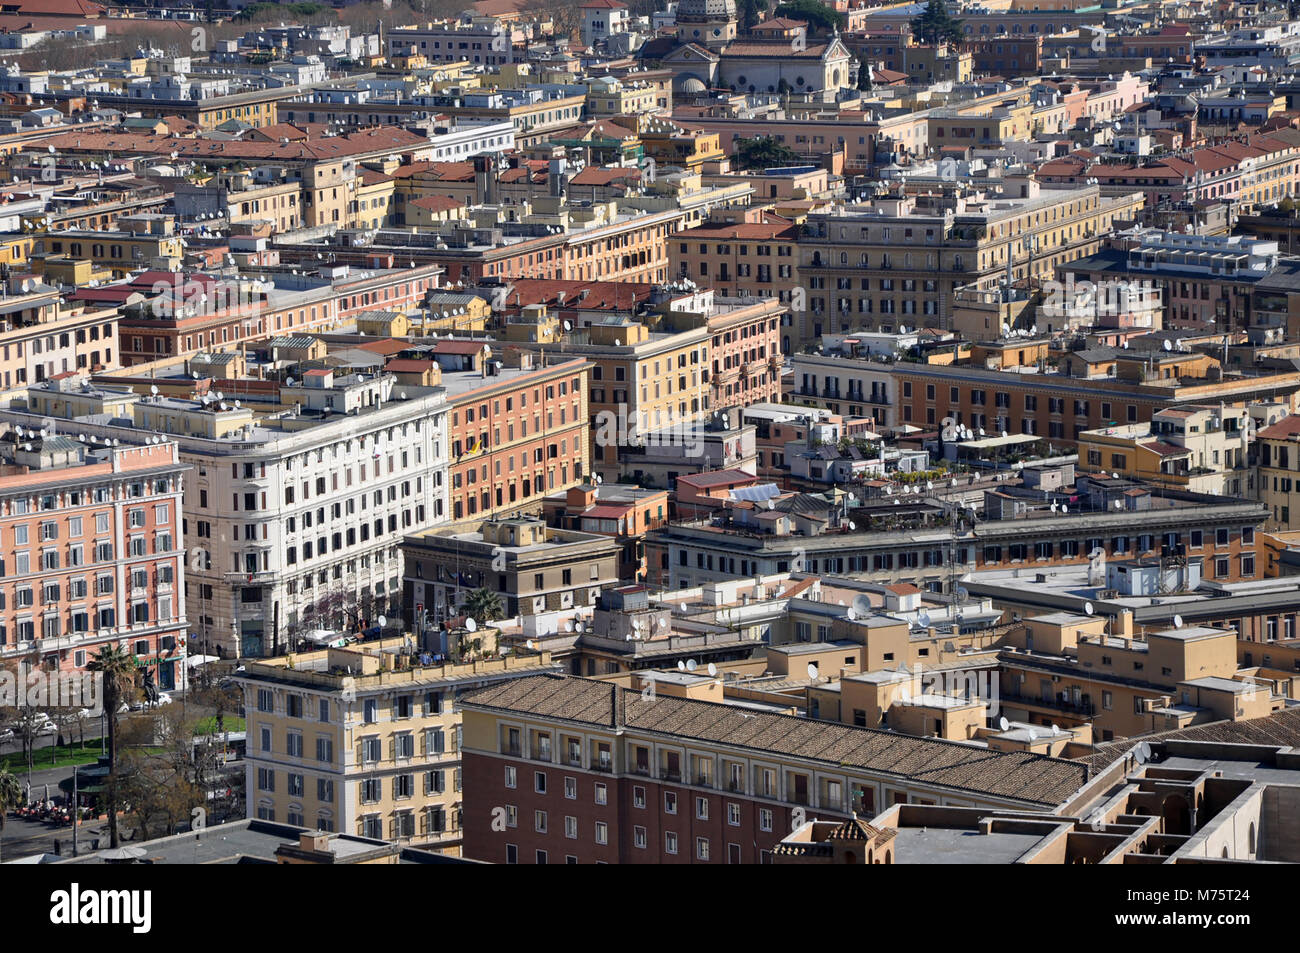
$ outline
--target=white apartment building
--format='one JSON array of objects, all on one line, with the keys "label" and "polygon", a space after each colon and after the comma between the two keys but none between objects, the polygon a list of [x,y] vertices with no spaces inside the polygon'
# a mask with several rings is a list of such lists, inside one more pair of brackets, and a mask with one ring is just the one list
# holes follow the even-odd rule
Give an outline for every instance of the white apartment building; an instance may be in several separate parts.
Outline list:
[{"label": "white apartment building", "polygon": [[252,658],[286,650],[312,605],[329,598],[358,609],[371,626],[380,614],[400,618],[402,566],[399,545],[404,536],[447,520],[447,401],[443,388],[400,386],[391,374],[334,376],[332,371],[316,369],[269,398],[252,395],[239,402],[213,395],[198,399],[129,394],[129,388],[65,389],[59,384],[29,388],[28,407],[0,411],[0,417],[36,423],[48,417],[71,417],[77,432],[134,443],[165,436],[178,442],[181,460],[193,467],[186,484],[183,528],[188,556],[186,607],[191,621],[193,652]]}]

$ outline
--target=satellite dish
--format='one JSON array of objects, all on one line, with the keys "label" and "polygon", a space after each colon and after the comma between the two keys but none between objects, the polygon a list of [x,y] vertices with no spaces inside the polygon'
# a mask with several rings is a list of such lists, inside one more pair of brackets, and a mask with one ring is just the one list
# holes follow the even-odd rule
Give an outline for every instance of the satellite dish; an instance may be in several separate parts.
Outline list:
[{"label": "satellite dish", "polygon": [[684,671],[686,668],[684,661],[679,660],[677,663],[677,668]]},{"label": "satellite dish", "polygon": [[1052,723],[1050,727],[1053,735],[1060,734],[1061,730],[1056,723]]},{"label": "satellite dish", "polygon": [[853,609],[862,615],[866,615],[870,613],[872,608],[869,598],[864,595],[858,595],[853,602]]},{"label": "satellite dish", "polygon": [[1038,736],[1037,730],[1033,727],[1028,727],[1028,737],[1031,742],[1037,740]]},{"label": "satellite dish", "polygon": [[1009,729],[1010,725],[1009,720],[1005,717],[1001,717],[999,721],[999,726],[1000,730],[1005,732]]},{"label": "satellite dish", "polygon": [[477,627],[477,621],[472,617],[468,617],[465,622],[465,629],[470,632],[476,631]]},{"label": "satellite dish", "polygon": [[1175,614],[1173,618],[1173,623],[1176,629],[1181,629],[1184,623],[1182,618],[1180,614]]},{"label": "satellite dish", "polygon": [[384,615],[380,615],[377,620],[378,624],[381,628],[386,627],[387,623],[387,619]]},{"label": "satellite dish", "polygon": [[1058,511],[1058,505],[1055,501],[1050,504],[1050,511],[1054,513]]},{"label": "satellite dish", "polygon": [[1094,607],[1092,603],[1088,600],[1083,607],[1084,611],[1087,616],[1092,616],[1094,613]]},{"label": "satellite dish", "polygon": [[576,632],[580,634],[584,631],[585,627],[582,621],[580,620],[575,623],[575,628]]},{"label": "satellite dish", "polygon": [[1068,504],[1061,504],[1061,514],[1068,514]]},{"label": "satellite dish", "polygon": [[807,666],[807,674],[809,678],[815,680],[819,678],[818,668],[815,663],[809,663]]},{"label": "satellite dish", "polygon": [[854,521],[849,521],[848,525],[850,530],[856,530],[856,525]]},{"label": "satellite dish", "polygon": [[1120,479],[1120,475],[1116,472],[1112,472],[1111,475],[1112,479]]},{"label": "satellite dish", "polygon": [[921,626],[928,628],[931,624],[932,620],[930,614],[926,611],[921,611],[918,616],[918,621]]},{"label": "satellite dish", "polygon": [[574,632],[574,624],[571,619],[565,622],[565,632]]},{"label": "satellite dish", "polygon": [[1135,754],[1135,758],[1138,764],[1143,764],[1150,760],[1152,751],[1149,742],[1142,742],[1138,747]]},{"label": "satellite dish", "polygon": [[155,385],[151,385],[150,389],[151,395],[156,396],[159,392],[159,388]]},{"label": "satellite dish", "polygon": [[1168,352],[1173,350],[1172,343],[1169,339],[1165,339],[1162,344],[1163,350]]},{"label": "satellite dish", "polygon": [[693,659],[689,659],[686,663],[686,670],[689,672],[694,672],[698,667],[698,663]]},{"label": "satellite dish", "polygon": [[529,651],[534,650],[535,644],[533,640],[530,639],[525,641],[525,646]]},{"label": "satellite dish", "polygon": [[717,666],[713,663],[709,663],[707,667],[708,674],[711,676],[717,676]]},{"label": "satellite dish", "polygon": [[958,585],[956,592],[957,598],[964,603],[969,597],[969,591],[964,587]]}]

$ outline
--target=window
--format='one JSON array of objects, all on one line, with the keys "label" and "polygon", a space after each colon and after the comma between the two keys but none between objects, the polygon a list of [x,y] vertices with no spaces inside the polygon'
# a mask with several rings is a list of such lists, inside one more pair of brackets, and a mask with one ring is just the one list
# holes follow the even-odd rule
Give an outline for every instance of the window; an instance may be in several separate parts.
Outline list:
[{"label": "window", "polygon": [[633,788],[633,807],[639,809],[645,809],[646,805],[646,791],[644,787],[637,786]]},{"label": "window", "polygon": [[535,811],[535,832],[544,834],[547,833],[547,823],[548,821],[547,812],[539,810]]},{"label": "window", "polygon": [[578,835],[578,819],[573,816],[565,816],[564,825],[565,837],[569,839],[577,839]]},{"label": "window", "polygon": [[665,832],[665,852],[669,854],[676,855],[678,851],[678,841],[677,834],[673,832]]},{"label": "window", "polygon": [[727,806],[727,814],[728,824],[732,826],[739,826],[741,823],[741,808],[739,804],[735,802],[729,802]]},{"label": "window", "polygon": [[504,784],[506,788],[513,789],[517,787],[517,777],[516,768],[512,766],[505,766],[505,777]]},{"label": "window", "polygon": [[677,794],[670,792],[665,792],[664,797],[664,811],[668,814],[677,814]]},{"label": "window", "polygon": [[646,828],[641,826],[634,826],[634,847],[638,849],[645,849],[647,845],[647,841]]},{"label": "window", "polygon": [[595,803],[598,805],[604,805],[608,803],[607,798],[607,787],[605,783],[597,782],[594,786]]},{"label": "window", "polygon": [[608,844],[608,823],[601,821],[595,822],[595,844],[603,846]]},{"label": "window", "polygon": [[709,841],[708,838],[696,837],[696,860],[707,861],[710,859]]},{"label": "window", "polygon": [[709,803],[707,798],[703,797],[696,797],[696,818],[702,820],[707,820],[709,816]]},{"label": "window", "polygon": [[547,793],[547,775],[543,772],[535,772],[535,792],[541,794]]},{"label": "window", "polygon": [[760,808],[759,813],[759,827],[762,832],[771,832],[773,829],[773,811],[769,808]]}]

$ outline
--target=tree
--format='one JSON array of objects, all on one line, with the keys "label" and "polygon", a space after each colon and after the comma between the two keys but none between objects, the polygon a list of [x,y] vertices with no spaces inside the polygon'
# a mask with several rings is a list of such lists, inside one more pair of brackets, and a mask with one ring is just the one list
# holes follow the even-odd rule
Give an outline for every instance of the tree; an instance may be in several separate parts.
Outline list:
[{"label": "tree", "polygon": [[742,29],[747,32],[753,28],[759,21],[760,15],[766,12],[769,8],[769,0],[739,0],[737,5],[740,16],[740,24]]},{"label": "tree", "polygon": [[845,22],[845,16],[835,11],[817,0],[788,0],[779,4],[775,11],[775,16],[804,21],[808,24],[808,33],[829,33],[842,29]]},{"label": "tree", "polygon": [[734,141],[735,161],[741,169],[761,169],[798,164],[801,160],[800,156],[790,148],[778,142],[772,137],[758,137],[750,139],[738,139]]},{"label": "tree", "polygon": [[872,77],[872,65],[865,59],[859,59],[859,65],[857,87],[860,91],[872,91],[874,88]]},{"label": "tree", "polygon": [[463,608],[467,615],[474,618],[477,623],[482,624],[502,618],[504,614],[503,608],[499,597],[495,592],[486,588],[480,588],[471,592],[466,598]]},{"label": "tree", "polygon": [[929,0],[926,9],[917,17],[911,21],[911,31],[919,42],[930,45],[937,45],[942,42],[958,43],[965,39],[961,21],[953,19],[948,13],[944,0]]},{"label": "tree", "polygon": [[0,843],[2,840],[8,814],[23,804],[23,793],[22,786],[17,777],[10,773],[7,766],[0,767]]},{"label": "tree", "polygon": [[109,767],[105,788],[110,834],[110,844],[113,849],[119,846],[117,809],[118,805],[117,750],[118,709],[124,700],[132,697],[135,690],[137,669],[133,655],[113,643],[106,643],[88,665],[88,670],[100,674],[103,680],[102,696],[106,715],[108,734],[107,744]]}]

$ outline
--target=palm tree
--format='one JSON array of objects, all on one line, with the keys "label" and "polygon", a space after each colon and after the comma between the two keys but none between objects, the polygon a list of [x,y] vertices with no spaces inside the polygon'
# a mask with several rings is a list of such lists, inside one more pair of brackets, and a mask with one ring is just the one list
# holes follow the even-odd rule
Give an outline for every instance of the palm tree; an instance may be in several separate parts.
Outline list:
[{"label": "palm tree", "polygon": [[23,797],[22,787],[17,777],[10,773],[6,765],[0,768],[0,840],[2,838],[5,828],[7,813],[21,806]]},{"label": "palm tree", "polygon": [[472,617],[480,624],[499,619],[505,614],[499,596],[494,592],[486,588],[480,588],[471,592],[467,597],[463,607],[466,614]]},{"label": "palm tree", "polygon": [[116,743],[118,710],[124,695],[134,688],[137,669],[133,655],[112,643],[104,645],[97,656],[89,662],[88,670],[102,674],[103,684],[101,694],[107,718],[109,771],[105,790],[109,819],[110,843],[113,848],[120,846],[117,821],[117,748]]}]

